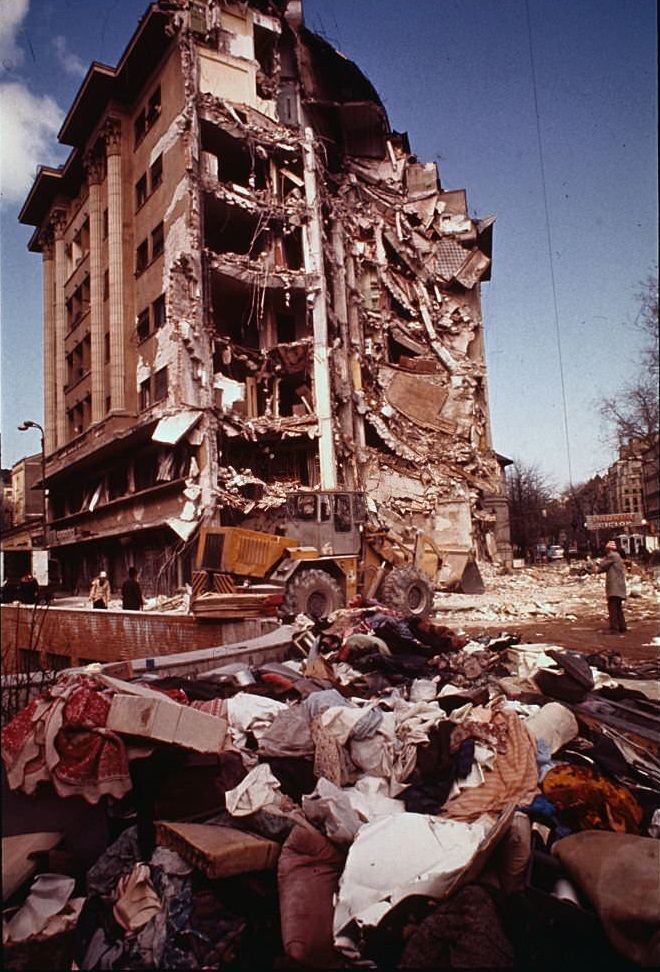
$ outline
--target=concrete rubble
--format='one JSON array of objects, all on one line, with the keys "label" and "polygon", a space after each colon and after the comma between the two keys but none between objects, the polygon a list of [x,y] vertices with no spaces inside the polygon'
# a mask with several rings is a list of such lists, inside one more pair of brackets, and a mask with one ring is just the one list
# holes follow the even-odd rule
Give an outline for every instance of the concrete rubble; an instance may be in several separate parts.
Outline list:
[{"label": "concrete rubble", "polygon": [[[434,610],[451,624],[477,624],[487,622],[512,622],[532,619],[553,618],[573,621],[603,613],[603,577],[589,573],[586,561],[571,566],[549,567],[528,567],[505,573],[488,565],[481,565],[486,589],[485,594],[468,596],[443,592],[435,593]],[[629,597],[626,610],[635,621],[654,619],[657,611],[658,586],[651,576],[641,571],[636,574],[631,570],[627,581]]]},{"label": "concrete rubble", "polygon": [[[3,937],[8,967],[63,969],[132,968],[279,968],[290,961],[310,967],[535,967],[540,960],[657,965],[660,911],[652,889],[660,861],[660,706],[644,693],[646,666],[622,666],[622,680],[602,656],[592,657],[508,635],[461,636],[438,620],[412,619],[364,602],[316,623],[303,616],[270,636],[271,656],[257,643],[196,652],[186,668],[184,656],[66,670],[3,729],[2,754],[10,788],[32,794],[34,823],[52,786],[61,807],[58,831],[32,835],[32,845],[43,853],[33,869],[15,851],[16,836],[3,839]],[[89,804],[88,825],[96,846],[77,846],[65,809]],[[39,904],[50,881],[59,891],[46,910]]]}]

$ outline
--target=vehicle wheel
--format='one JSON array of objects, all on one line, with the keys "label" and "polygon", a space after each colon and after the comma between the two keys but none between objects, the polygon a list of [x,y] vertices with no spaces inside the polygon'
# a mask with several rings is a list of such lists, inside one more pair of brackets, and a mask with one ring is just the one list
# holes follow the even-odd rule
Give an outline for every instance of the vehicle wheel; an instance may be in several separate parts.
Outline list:
[{"label": "vehicle wheel", "polygon": [[430,580],[421,572],[414,567],[408,566],[393,569],[385,578],[376,597],[384,604],[405,616],[426,617],[431,612],[433,601],[433,591]]},{"label": "vehicle wheel", "polygon": [[344,606],[344,596],[338,581],[322,569],[302,570],[295,574],[287,586],[284,605],[287,611],[292,614],[304,614],[314,619],[325,618],[334,611]]}]

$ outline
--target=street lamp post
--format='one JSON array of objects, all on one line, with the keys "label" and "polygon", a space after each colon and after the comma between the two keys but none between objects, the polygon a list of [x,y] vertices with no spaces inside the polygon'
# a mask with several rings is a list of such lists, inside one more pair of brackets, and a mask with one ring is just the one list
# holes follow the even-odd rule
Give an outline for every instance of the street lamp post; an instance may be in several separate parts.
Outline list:
[{"label": "street lamp post", "polygon": [[43,427],[38,423],[31,420],[26,420],[18,426],[18,431],[26,431],[32,428],[39,430],[41,441],[41,460],[42,482],[42,506],[44,545],[46,545],[45,541],[47,526],[47,502],[46,479],[45,444],[45,435]]}]

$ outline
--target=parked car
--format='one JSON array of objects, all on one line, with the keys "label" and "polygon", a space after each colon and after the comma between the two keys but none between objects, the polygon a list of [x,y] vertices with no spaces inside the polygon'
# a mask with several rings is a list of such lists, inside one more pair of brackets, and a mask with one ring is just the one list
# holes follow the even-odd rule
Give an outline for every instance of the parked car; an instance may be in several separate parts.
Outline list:
[{"label": "parked car", "polygon": [[564,559],[565,554],[564,549],[561,545],[549,545],[547,552],[547,556],[549,561]]}]

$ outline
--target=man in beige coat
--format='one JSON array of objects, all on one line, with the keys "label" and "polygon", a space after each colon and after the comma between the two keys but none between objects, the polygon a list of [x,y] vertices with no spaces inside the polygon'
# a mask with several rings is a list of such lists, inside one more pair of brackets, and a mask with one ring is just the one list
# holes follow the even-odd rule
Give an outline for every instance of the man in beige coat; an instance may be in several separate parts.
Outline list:
[{"label": "man in beige coat", "polygon": [[111,590],[106,571],[101,571],[98,576],[93,579],[90,591],[89,598],[93,608],[98,609],[107,609],[109,603]]},{"label": "man in beige coat", "polygon": [[605,547],[605,555],[596,568],[597,573],[606,573],[606,592],[610,629],[610,633],[624,633],[627,629],[623,609],[623,602],[627,596],[624,562],[617,550],[615,541],[609,541]]}]

